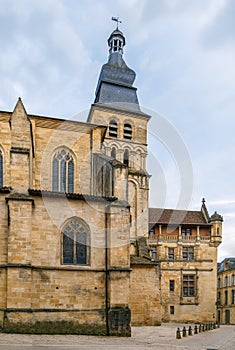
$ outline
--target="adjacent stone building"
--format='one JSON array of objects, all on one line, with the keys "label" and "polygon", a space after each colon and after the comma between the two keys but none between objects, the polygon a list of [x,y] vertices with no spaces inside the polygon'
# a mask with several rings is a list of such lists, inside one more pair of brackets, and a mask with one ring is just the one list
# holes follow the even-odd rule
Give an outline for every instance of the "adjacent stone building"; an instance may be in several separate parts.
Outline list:
[{"label": "adjacent stone building", "polygon": [[[200,212],[182,212],[169,210],[148,209],[149,176],[146,169],[147,147],[147,126],[150,116],[141,111],[134,82],[136,73],[128,67],[123,59],[124,35],[117,28],[108,38],[109,50],[108,62],[101,69],[94,100],[86,123],[28,114],[20,98],[12,112],[0,112],[0,298],[0,326],[3,331],[12,332],[47,333],[103,334],[127,336],[131,335],[131,325],[159,325],[162,321],[209,321],[213,319],[215,312],[217,247],[221,241],[222,229],[222,218],[217,214],[209,217],[204,202]],[[210,287],[210,296],[202,293]]]},{"label": "adjacent stone building", "polygon": [[231,258],[225,258],[222,262],[218,263],[218,270],[217,291],[217,314],[218,322],[222,324],[235,324],[235,257]]},{"label": "adjacent stone building", "polygon": [[160,263],[160,279],[162,314],[162,320],[165,322],[173,321],[182,322],[203,322],[216,320],[216,279],[217,271],[216,267],[217,255],[217,248],[222,239],[222,217],[216,213],[210,217],[205,204],[204,199],[200,211],[190,211],[149,208],[149,221],[150,229],[148,239],[148,244],[151,250],[152,260]]}]

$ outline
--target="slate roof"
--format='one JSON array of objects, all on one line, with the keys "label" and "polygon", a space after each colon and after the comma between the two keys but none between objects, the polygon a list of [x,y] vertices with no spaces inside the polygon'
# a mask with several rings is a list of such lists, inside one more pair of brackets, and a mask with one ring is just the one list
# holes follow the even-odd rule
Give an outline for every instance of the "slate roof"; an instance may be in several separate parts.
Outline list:
[{"label": "slate roof", "polygon": [[193,211],[179,210],[171,209],[153,208],[149,208],[149,223],[153,228],[153,225],[157,223],[160,224],[173,224],[171,225],[178,224],[176,225],[183,224],[207,225],[209,225],[201,211]]},{"label": "slate roof", "polygon": [[[64,199],[64,198],[76,200],[91,201],[95,201],[104,202],[105,204],[106,201],[111,202],[117,201],[120,203],[125,203],[121,201],[118,201],[117,197],[105,197],[90,195],[75,193],[59,192],[46,190],[34,189],[29,189],[28,191],[29,195],[33,196],[42,197],[47,198],[45,197],[52,198],[59,198]],[[31,198],[26,196],[18,194],[13,194],[11,198],[13,198],[17,196],[17,198],[22,198],[18,196],[23,196],[26,198]]]},{"label": "slate roof", "polygon": [[235,270],[235,257],[229,257],[231,258],[226,258],[221,262],[217,264],[218,272],[219,273],[220,273],[226,270]]},{"label": "slate roof", "polygon": [[[140,111],[140,108],[137,95],[136,89],[133,85],[136,75],[135,71],[128,67],[123,58],[121,52],[110,52],[108,62],[103,65],[100,74],[95,94],[95,99],[94,103],[109,104],[117,105],[125,109],[131,110]],[[115,30],[111,35],[108,41],[110,46],[110,41],[113,37],[120,36],[123,38],[125,46],[125,39],[123,35],[119,30]]]}]

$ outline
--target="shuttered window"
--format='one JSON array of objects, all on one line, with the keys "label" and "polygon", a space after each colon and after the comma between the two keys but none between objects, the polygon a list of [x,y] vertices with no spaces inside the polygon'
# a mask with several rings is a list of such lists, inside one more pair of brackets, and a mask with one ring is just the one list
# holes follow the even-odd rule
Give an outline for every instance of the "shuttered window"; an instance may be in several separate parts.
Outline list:
[{"label": "shuttered window", "polygon": [[115,120],[111,120],[109,124],[109,136],[115,138],[117,138],[118,134],[118,129],[117,122]]},{"label": "shuttered window", "polygon": [[123,135],[125,139],[131,140],[132,138],[132,126],[130,124],[126,123],[124,125],[124,133]]}]

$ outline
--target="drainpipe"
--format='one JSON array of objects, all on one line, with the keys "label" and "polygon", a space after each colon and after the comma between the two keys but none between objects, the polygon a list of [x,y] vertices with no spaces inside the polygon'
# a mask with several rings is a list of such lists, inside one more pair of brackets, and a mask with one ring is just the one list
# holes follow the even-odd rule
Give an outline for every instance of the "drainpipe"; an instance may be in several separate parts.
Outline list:
[{"label": "drainpipe", "polygon": [[108,287],[109,279],[108,260],[108,217],[109,215],[108,210],[109,206],[108,204],[105,208],[105,305],[106,323],[106,335],[108,336],[110,335],[109,322],[108,315],[109,317],[109,292]]},{"label": "drainpipe", "polygon": [[90,194],[93,195],[93,186],[92,181],[93,165],[93,159],[92,155],[93,151],[93,139],[92,141],[93,134],[93,130],[91,130],[90,133]]}]

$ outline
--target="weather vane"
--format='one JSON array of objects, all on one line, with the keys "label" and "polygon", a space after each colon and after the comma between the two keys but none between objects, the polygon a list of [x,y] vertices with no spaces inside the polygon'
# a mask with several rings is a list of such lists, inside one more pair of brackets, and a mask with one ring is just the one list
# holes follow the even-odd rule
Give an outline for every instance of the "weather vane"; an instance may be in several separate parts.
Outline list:
[{"label": "weather vane", "polygon": [[118,28],[118,23],[122,23],[123,22],[119,20],[119,17],[112,17],[112,20],[116,22],[117,22],[117,30]]}]

